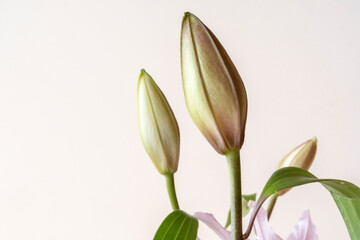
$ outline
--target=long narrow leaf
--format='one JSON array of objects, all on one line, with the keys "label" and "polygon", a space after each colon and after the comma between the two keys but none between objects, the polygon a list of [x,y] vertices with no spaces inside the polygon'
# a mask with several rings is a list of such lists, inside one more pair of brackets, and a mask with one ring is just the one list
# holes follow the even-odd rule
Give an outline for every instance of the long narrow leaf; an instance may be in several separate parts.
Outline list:
[{"label": "long narrow leaf", "polygon": [[337,205],[341,213],[348,230],[350,236],[352,240],[360,240],[360,188],[353,184],[342,180],[326,179],[319,179],[307,171],[299,168],[291,167],[287,167],[278,170],[272,175],[266,184],[257,202],[251,217],[249,226],[245,234],[246,237],[250,234],[254,220],[260,208],[267,198],[273,194],[285,189],[310,183],[317,182],[321,183],[331,194]]}]

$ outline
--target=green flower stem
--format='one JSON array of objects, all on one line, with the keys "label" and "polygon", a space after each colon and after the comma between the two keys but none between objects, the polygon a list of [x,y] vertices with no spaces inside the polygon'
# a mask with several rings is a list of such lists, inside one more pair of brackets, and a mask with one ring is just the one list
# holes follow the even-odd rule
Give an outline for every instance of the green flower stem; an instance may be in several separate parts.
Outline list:
[{"label": "green flower stem", "polygon": [[241,181],[241,174],[240,159],[240,155],[239,151],[231,151],[226,154],[228,164],[228,168],[230,177],[230,182],[231,204],[231,240],[242,240],[242,204]]},{"label": "green flower stem", "polygon": [[278,196],[279,195],[276,194],[272,195],[272,196],[269,201],[270,201],[267,208],[267,216],[269,220],[270,218],[270,217],[274,208],[275,204],[277,200]]},{"label": "green flower stem", "polygon": [[174,182],[174,175],[173,173],[169,173],[165,175],[167,188],[168,193],[171,204],[174,211],[177,210],[179,210],[179,206],[176,194]]}]

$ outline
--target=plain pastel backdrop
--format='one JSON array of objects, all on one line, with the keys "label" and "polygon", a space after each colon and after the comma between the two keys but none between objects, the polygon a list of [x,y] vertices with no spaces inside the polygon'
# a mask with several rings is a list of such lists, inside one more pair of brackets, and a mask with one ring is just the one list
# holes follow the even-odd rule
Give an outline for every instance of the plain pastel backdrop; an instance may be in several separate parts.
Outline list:
[{"label": "plain pastel backdrop", "polygon": [[[318,177],[344,179],[360,186],[360,1],[339,0],[210,1],[178,0],[174,1],[118,0],[70,0],[66,1],[0,0],[0,240],[100,240],[125,239],[144,240],[151,239],[160,223],[171,210],[163,177],[159,175],[141,145],[137,124],[136,97],[137,79],[141,68],[146,68],[166,95],[178,120],[181,133],[181,153],[178,173],[175,177],[180,206],[191,214],[197,211],[212,212],[221,223],[225,222],[229,204],[229,192],[226,160],[211,148],[190,119],[184,102],[181,81],[179,54],[180,27],[184,12],[189,11],[198,16],[217,36],[227,50],[242,76],[248,93],[249,107],[245,142],[242,152],[243,193],[260,192],[262,188],[282,157],[297,145],[314,136],[318,137],[318,152],[311,170]],[[284,238],[288,236],[303,211],[309,209],[321,240],[349,239],[345,225],[339,212],[329,193],[320,184],[312,184],[292,190],[278,201],[271,220],[272,228]],[[213,233],[201,224],[199,234],[203,240],[217,239]]]}]

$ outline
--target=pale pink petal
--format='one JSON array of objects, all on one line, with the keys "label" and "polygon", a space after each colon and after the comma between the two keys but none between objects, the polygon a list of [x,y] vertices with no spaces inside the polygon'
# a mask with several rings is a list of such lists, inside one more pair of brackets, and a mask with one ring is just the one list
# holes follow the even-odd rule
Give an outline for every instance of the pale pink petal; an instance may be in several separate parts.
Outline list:
[{"label": "pale pink petal", "polygon": [[227,230],[222,227],[220,223],[216,220],[212,214],[206,213],[198,212],[194,214],[194,217],[203,222],[210,228],[223,240],[229,240],[231,239],[231,235],[230,231]]},{"label": "pale pink petal", "polygon": [[317,240],[319,239],[316,233],[316,228],[314,224],[312,223],[309,210],[305,210],[302,215],[290,236],[285,240]]},{"label": "pale pink petal", "polygon": [[[254,222],[254,229],[255,227],[256,234],[259,240],[282,240],[282,238],[275,233],[273,231],[269,224],[266,211],[262,206],[259,210]],[[249,207],[253,209],[255,207],[255,203],[254,201],[250,201],[249,203]]]}]

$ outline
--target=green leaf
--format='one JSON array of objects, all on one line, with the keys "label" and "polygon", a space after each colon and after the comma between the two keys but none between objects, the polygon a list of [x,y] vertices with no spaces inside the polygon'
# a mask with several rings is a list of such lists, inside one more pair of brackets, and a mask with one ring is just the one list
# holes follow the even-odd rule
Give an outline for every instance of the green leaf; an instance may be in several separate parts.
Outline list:
[{"label": "green leaf", "polygon": [[161,224],[156,233],[153,240],[195,240],[197,236],[198,224],[198,220],[195,218],[180,210],[176,210],[169,214]]},{"label": "green leaf", "polygon": [[242,195],[243,200],[245,200],[247,202],[252,201],[250,200],[255,201],[256,199],[256,193],[252,194],[246,195]]},{"label": "green leaf", "polygon": [[286,167],[275,171],[266,184],[257,202],[251,217],[249,226],[245,234],[246,237],[250,234],[253,223],[259,209],[266,199],[273,194],[285,189],[314,182],[319,182],[330,192],[338,207],[341,213],[348,230],[350,236],[352,240],[360,240],[360,188],[353,184],[342,180],[324,179],[319,179],[307,171],[303,169],[292,167]]},{"label": "green leaf", "polygon": [[[248,195],[242,195],[242,217],[245,217],[250,212],[250,208],[248,207],[248,203],[250,200],[255,201],[256,199],[256,194],[252,194]],[[229,227],[231,224],[231,210],[229,210],[227,220],[224,227],[225,229]]]}]

